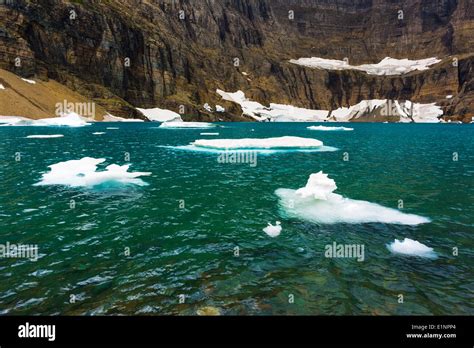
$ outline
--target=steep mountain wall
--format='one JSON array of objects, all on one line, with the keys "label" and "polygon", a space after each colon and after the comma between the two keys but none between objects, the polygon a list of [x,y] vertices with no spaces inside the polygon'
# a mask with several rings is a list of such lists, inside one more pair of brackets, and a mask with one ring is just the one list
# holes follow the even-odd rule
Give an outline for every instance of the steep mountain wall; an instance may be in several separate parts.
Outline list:
[{"label": "steep mountain wall", "polygon": [[[417,101],[445,103],[447,114],[459,119],[472,117],[474,107],[464,101],[472,97],[472,91],[467,83],[472,80],[472,56],[474,52],[474,3],[470,0],[240,0],[151,0],[65,1],[61,0],[17,1],[0,0],[0,67],[25,77],[51,78],[95,101],[114,114],[125,117],[140,117],[134,107],[160,107],[178,110],[179,105],[185,105],[185,118],[198,120],[241,119],[239,110],[234,105],[227,105],[229,114],[209,114],[203,107],[204,103],[221,104],[216,88],[228,91],[243,90],[247,96],[263,103],[278,102],[303,107],[329,109],[356,103],[366,98],[399,98]],[[392,77],[380,77],[353,71],[324,71],[289,64],[289,59],[312,56],[349,60],[351,64],[376,63],[386,56],[416,59],[437,56],[445,60],[430,70]],[[444,100],[447,94],[458,96],[448,101]],[[456,58],[462,63],[455,67],[451,62]]]}]

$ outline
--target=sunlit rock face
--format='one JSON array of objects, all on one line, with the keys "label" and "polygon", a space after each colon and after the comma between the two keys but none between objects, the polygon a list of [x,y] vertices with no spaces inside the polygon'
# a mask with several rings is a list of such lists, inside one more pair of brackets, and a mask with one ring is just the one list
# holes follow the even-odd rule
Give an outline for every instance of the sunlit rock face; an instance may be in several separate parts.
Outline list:
[{"label": "sunlit rock face", "polygon": [[[271,102],[291,105],[304,108],[330,110],[357,104],[362,100],[381,99],[406,100],[423,103],[437,103],[444,107],[446,117],[467,120],[472,113],[472,89],[468,88],[473,74],[472,65],[474,50],[474,4],[469,0],[451,0],[440,2],[424,0],[378,1],[368,0],[341,0],[336,2],[327,0],[240,0],[212,2],[212,6],[200,1],[89,1],[85,2],[53,1],[34,2],[19,0],[0,6],[0,21],[5,24],[0,31],[0,67],[26,77],[51,78],[94,100],[113,115],[131,118],[144,118],[134,107],[169,109],[176,112],[182,104],[185,110],[184,121],[246,120],[237,105],[224,103],[225,112],[212,112],[202,107],[206,104],[217,105],[221,97],[214,92],[217,88],[227,91],[243,90],[250,99],[267,105]],[[290,60],[305,57],[346,60],[355,65],[377,63],[386,57],[415,59],[438,58],[442,61],[426,70],[395,76],[373,76],[361,71],[334,71],[317,69],[291,64]],[[22,57],[20,66],[15,65],[16,57]],[[452,99],[446,101],[446,95],[454,95]],[[458,66],[451,64],[456,57]]]}]

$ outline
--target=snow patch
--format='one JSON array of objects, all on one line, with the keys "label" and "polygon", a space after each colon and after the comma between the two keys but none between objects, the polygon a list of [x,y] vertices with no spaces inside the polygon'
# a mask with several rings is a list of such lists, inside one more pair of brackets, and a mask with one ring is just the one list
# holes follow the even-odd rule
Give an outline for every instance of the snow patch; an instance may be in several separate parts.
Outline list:
[{"label": "snow patch", "polygon": [[216,112],[220,112],[219,113],[225,112],[225,108],[220,105],[216,105],[215,108],[216,106]]},{"label": "snow patch", "polygon": [[114,116],[110,114],[106,114],[103,118],[103,122],[144,122],[144,120],[138,119],[130,119]]},{"label": "snow patch", "polygon": [[75,113],[67,113],[69,114],[64,114],[59,117],[39,119],[35,120],[22,117],[11,116],[3,117],[5,116],[0,117],[0,123],[6,126],[57,126],[80,127],[89,125],[92,123],[88,123],[85,118]]},{"label": "snow patch", "polygon": [[0,90],[5,90],[6,88],[2,85],[4,84],[0,84]]},{"label": "snow patch", "polygon": [[217,89],[216,92],[223,98],[221,99],[239,104],[242,109],[244,115],[250,116],[256,120],[261,121],[271,120],[272,121],[313,121],[313,122],[326,120],[329,111],[323,110],[314,110],[296,107],[289,105],[271,103],[269,107],[263,106],[262,104],[250,100],[245,97],[245,93],[239,90],[239,91],[232,93],[227,92]]},{"label": "snow patch", "polygon": [[329,178],[327,174],[321,172],[311,175],[305,187],[296,190],[280,188],[275,191],[280,200],[280,207],[282,212],[290,218],[296,218],[306,220],[317,223],[332,224],[339,223],[368,223],[373,222],[408,225],[415,225],[430,222],[428,218],[412,214],[406,214],[394,209],[384,207],[380,205],[366,201],[349,199],[333,192],[337,189],[335,181]]},{"label": "snow patch", "polygon": [[429,69],[429,67],[440,62],[441,60],[435,57],[418,60],[398,59],[387,57],[376,64],[366,64],[355,66],[349,64],[343,60],[328,59],[316,57],[310,58],[290,59],[290,63],[313,68],[328,70],[356,70],[363,71],[371,75],[402,75],[416,70],[421,71]]},{"label": "snow patch", "polygon": [[28,79],[22,78],[21,77],[22,80],[30,84],[36,84],[36,81]]},{"label": "snow patch", "polygon": [[410,239],[406,237],[403,241],[395,239],[395,241],[390,244],[387,244],[387,248],[393,253],[406,255],[413,256],[417,256],[431,258],[436,258],[437,256],[433,249],[415,240]]},{"label": "snow patch", "polygon": [[151,175],[151,172],[128,172],[129,164],[121,166],[114,164],[107,166],[104,171],[96,171],[98,165],[106,161],[105,159],[98,159],[86,157],[79,160],[72,160],[58,163],[49,166],[50,172],[43,174],[41,181],[35,184],[35,186],[52,185],[62,185],[72,187],[92,187],[104,184],[132,184],[142,186],[148,185],[137,177]]},{"label": "snow patch", "polygon": [[181,116],[177,113],[170,110],[165,109],[155,108],[147,109],[137,108],[140,112],[146,116],[150,121],[165,122],[170,121],[177,122],[181,122],[182,120]]}]

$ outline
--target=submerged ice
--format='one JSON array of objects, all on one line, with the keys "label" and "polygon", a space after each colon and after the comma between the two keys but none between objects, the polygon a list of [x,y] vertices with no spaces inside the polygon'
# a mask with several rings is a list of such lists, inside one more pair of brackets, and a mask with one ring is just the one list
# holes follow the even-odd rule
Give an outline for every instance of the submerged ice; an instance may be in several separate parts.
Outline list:
[{"label": "submerged ice", "polygon": [[415,225],[430,222],[428,218],[412,214],[406,214],[394,209],[385,207],[378,204],[365,201],[346,198],[333,192],[337,189],[335,181],[322,172],[311,175],[305,187],[296,190],[281,188],[275,191],[276,195],[280,198],[280,205],[282,210],[288,217],[292,217],[319,223],[331,224],[338,223],[366,223],[375,222],[408,225]]},{"label": "submerged ice", "polygon": [[211,128],[215,127],[215,125],[211,123],[201,122],[186,122],[182,121],[184,122],[165,122],[163,123],[158,127],[163,128],[191,128],[195,129],[206,128]]},{"label": "submerged ice", "polygon": [[62,185],[72,187],[92,187],[104,184],[132,184],[142,186],[148,185],[137,177],[151,175],[151,172],[128,172],[130,165],[125,165],[121,166],[114,164],[109,165],[102,171],[97,171],[97,166],[107,160],[103,159],[98,159],[86,157],[79,160],[71,160],[54,164],[49,166],[50,171],[42,175],[42,179],[34,186],[53,185]]}]

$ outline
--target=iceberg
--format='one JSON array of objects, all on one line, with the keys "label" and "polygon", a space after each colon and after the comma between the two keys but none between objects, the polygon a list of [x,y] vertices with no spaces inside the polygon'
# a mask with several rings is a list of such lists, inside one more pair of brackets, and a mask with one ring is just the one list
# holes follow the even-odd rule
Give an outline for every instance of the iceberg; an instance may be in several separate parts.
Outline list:
[{"label": "iceberg", "polygon": [[25,138],[34,139],[38,139],[55,138],[60,138],[65,136],[61,134],[54,134],[52,135],[30,135]]},{"label": "iceberg", "polygon": [[428,218],[412,214],[405,214],[395,209],[389,208],[373,203],[365,201],[346,198],[333,192],[337,189],[335,181],[331,179],[321,171],[321,172],[311,175],[305,187],[296,190],[281,188],[276,190],[275,194],[279,197],[279,201],[281,212],[291,218],[296,218],[318,223],[328,224],[343,223],[353,223],[351,224],[376,222],[389,224],[416,225],[431,222]]},{"label": "iceberg", "polygon": [[201,122],[164,122],[158,127],[161,128],[191,128],[195,129],[206,128],[210,128],[215,127],[215,125],[211,123]]},{"label": "iceberg", "polygon": [[343,60],[338,60],[315,57],[303,58],[289,60],[291,63],[311,68],[315,68],[327,70],[356,70],[363,71],[371,75],[402,75],[416,70],[421,71],[429,69],[433,65],[439,63],[441,60],[435,57],[418,60],[398,59],[387,57],[375,64],[366,64],[355,66],[349,64]]},{"label": "iceberg", "polygon": [[437,256],[433,249],[415,240],[410,239],[406,238],[402,241],[395,239],[393,243],[387,244],[387,248],[393,253],[397,254],[401,254],[411,256],[417,256],[431,258],[436,258]]},{"label": "iceberg", "polygon": [[323,131],[351,131],[355,130],[353,128],[343,127],[336,127],[318,126],[311,126],[306,128],[310,130]]},{"label": "iceberg", "polygon": [[275,148],[279,149],[290,148],[303,148],[305,149],[318,148],[323,146],[323,142],[315,139],[290,136],[282,136],[284,137],[266,138],[261,139],[257,138],[229,139],[199,139],[190,144],[199,147],[227,150],[236,149],[270,149]]},{"label": "iceberg", "polygon": [[151,172],[128,172],[130,165],[125,165],[121,166],[114,164],[109,165],[102,171],[97,171],[97,166],[107,160],[103,159],[98,159],[87,157],[78,160],[71,160],[54,164],[49,166],[50,171],[42,175],[42,179],[33,186],[60,185],[72,187],[92,187],[104,184],[131,184],[141,186],[148,185],[137,177],[151,175]]}]

